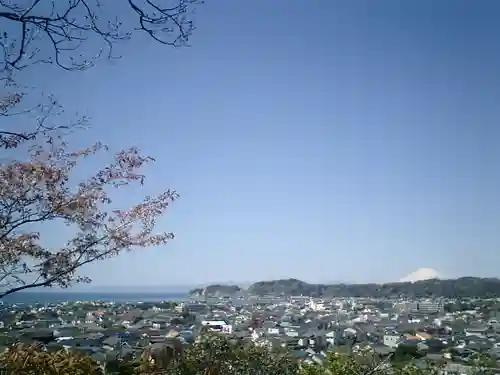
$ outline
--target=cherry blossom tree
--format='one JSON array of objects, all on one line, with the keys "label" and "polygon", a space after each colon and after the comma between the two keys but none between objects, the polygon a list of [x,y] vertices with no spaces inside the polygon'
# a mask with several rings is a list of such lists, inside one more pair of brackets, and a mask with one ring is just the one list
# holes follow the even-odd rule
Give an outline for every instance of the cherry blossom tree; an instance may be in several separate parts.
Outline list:
[{"label": "cherry blossom tree", "polygon": [[[170,232],[154,232],[157,218],[164,214],[169,206],[179,195],[173,190],[166,190],[153,197],[148,196],[142,201],[123,211],[113,208],[110,190],[117,188],[121,189],[144,184],[145,176],[141,171],[146,164],[153,162],[152,157],[142,156],[136,148],[130,148],[119,152],[111,157],[110,163],[85,180],[75,183],[73,173],[80,162],[99,153],[109,152],[105,145],[97,143],[90,147],[72,152],[65,140],[65,128],[75,132],[81,121],[69,127],[47,126],[44,121],[40,121],[32,133],[9,134],[5,132],[1,134],[0,185],[0,298],[22,290],[39,287],[67,287],[75,283],[92,281],[76,272],[84,265],[117,256],[126,251],[165,244],[175,236]],[[47,222],[65,224],[71,228],[72,238],[57,249],[46,247],[38,227]],[[5,158],[10,153],[23,157]],[[14,105],[18,99],[14,98],[8,105]]]},{"label": "cherry blossom tree", "polygon": [[[51,123],[48,121],[52,119],[63,112],[62,107],[54,97],[50,95],[34,107],[23,108],[19,110],[17,109],[22,101],[24,95],[15,91],[0,98],[0,149],[9,149],[16,148],[26,141],[36,141],[40,137],[46,141],[52,141],[54,135],[60,139],[62,132],[67,130],[85,127],[88,125],[86,116],[79,118],[78,121],[69,126]],[[7,130],[9,121],[14,118],[18,118],[17,124],[25,123],[29,124],[28,129],[22,130],[17,126],[11,130]],[[10,87],[17,87],[13,83]]]},{"label": "cherry blossom tree", "polygon": [[[82,150],[71,150],[65,140],[66,134],[87,126],[87,118],[82,118],[69,126],[48,121],[57,117],[61,108],[57,101],[51,96],[33,108],[20,109],[26,95],[14,80],[24,68],[42,63],[51,64],[64,70],[79,71],[92,67],[106,49],[109,57],[114,59],[113,47],[116,42],[130,39],[135,32],[141,32],[161,44],[169,46],[185,46],[194,29],[191,18],[193,6],[203,0],[136,0],[114,1],[90,0],[0,0],[0,79],[4,84],[5,93],[0,93],[0,298],[22,290],[39,287],[67,287],[75,283],[91,281],[79,272],[87,264],[117,256],[125,251],[162,245],[174,237],[172,233],[154,233],[156,221],[179,195],[174,190],[167,190],[124,210],[117,210],[113,205],[110,191],[115,188],[125,188],[144,183],[143,167],[154,159],[144,156],[135,148],[126,149],[113,155],[109,164],[85,180],[74,183],[74,172],[79,163],[96,154],[109,152],[105,145],[98,143]],[[47,222],[64,224],[70,227],[74,236],[60,247],[53,249],[44,244],[41,227]],[[28,114],[29,121],[7,121]],[[93,51],[98,44],[94,41],[101,41],[101,47]],[[27,124],[26,128],[18,128],[21,123]]]}]

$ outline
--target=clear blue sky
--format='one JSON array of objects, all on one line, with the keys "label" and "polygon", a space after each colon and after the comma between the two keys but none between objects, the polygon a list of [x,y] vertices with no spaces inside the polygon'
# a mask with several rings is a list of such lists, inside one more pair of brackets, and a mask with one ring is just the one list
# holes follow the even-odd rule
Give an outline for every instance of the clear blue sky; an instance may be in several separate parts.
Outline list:
[{"label": "clear blue sky", "polygon": [[447,276],[473,275],[499,276],[500,248],[500,2],[448,0],[346,0],[342,1],[262,0],[246,1],[210,0],[197,9],[197,30],[188,49],[167,49],[141,36],[119,47],[124,59],[111,63],[104,60],[86,73],[65,73],[54,69],[33,70],[30,79],[41,89],[56,93],[68,110],[91,114],[93,126],[79,141],[101,140],[115,149],[135,145],[158,160],[149,171],[148,189],[127,196],[131,204],[145,194],[173,186],[182,194],[166,219],[159,223],[160,229],[176,231],[177,239],[167,247],[129,254],[87,269],[97,285],[165,285],[294,277],[310,281],[395,281],[420,267],[432,267]]}]

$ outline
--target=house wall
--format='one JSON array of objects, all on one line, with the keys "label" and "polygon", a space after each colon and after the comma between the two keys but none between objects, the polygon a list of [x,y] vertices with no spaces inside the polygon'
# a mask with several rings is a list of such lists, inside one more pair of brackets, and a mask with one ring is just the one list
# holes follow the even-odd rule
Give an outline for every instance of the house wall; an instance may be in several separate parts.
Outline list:
[{"label": "house wall", "polygon": [[384,345],[385,345],[392,348],[396,348],[401,340],[401,336],[399,335],[386,334],[385,336],[384,334],[383,341]]}]

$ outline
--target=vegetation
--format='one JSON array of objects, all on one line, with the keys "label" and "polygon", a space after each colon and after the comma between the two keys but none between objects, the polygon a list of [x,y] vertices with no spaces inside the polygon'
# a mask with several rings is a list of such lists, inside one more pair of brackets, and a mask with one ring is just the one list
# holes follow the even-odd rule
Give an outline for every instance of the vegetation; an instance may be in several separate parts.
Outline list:
[{"label": "vegetation", "polygon": [[207,334],[197,343],[184,350],[178,343],[169,344],[159,350],[148,347],[138,359],[127,361],[111,361],[104,364],[98,364],[89,357],[71,352],[61,351],[53,353],[45,352],[32,346],[18,345],[13,346],[6,352],[0,355],[0,370],[7,374],[26,375],[81,375],[114,374],[128,375],[135,374],[174,374],[178,375],[199,374],[275,374],[286,375],[297,374],[299,365],[285,352],[275,352],[254,346],[228,340],[222,336]]},{"label": "vegetation", "polygon": [[287,279],[257,282],[251,285],[247,292],[257,295],[305,295],[318,297],[323,296],[356,297],[367,297],[386,298],[402,296],[421,298],[426,297],[464,298],[469,297],[483,298],[500,297],[500,279],[490,278],[462,277],[464,278],[441,280],[435,279],[413,282],[378,284],[312,284],[295,279]]},{"label": "vegetation", "polygon": [[63,352],[51,353],[43,351],[36,347],[19,344],[9,348],[9,350],[0,355],[0,366],[3,374],[36,375],[94,375],[101,374],[99,365],[89,357],[70,352]]},{"label": "vegetation", "polygon": [[[200,341],[185,349],[178,343],[171,343],[158,350],[149,347],[138,359],[120,360],[111,360],[99,365],[89,357],[72,352],[61,351],[53,353],[43,351],[33,346],[15,345],[0,356],[1,369],[7,374],[26,375],[89,375],[112,374],[130,375],[135,374],[150,375],[157,374],[190,375],[206,374],[215,375],[233,375],[237,374],[254,375],[358,375],[362,374],[379,375],[391,374],[398,375],[437,375],[443,363],[430,364],[413,362],[412,357],[407,358],[404,364],[393,365],[391,356],[382,357],[366,352],[354,355],[340,355],[333,353],[328,353],[323,363],[300,364],[289,352],[282,350],[270,350],[213,334],[206,334]],[[476,361],[475,368],[482,374],[491,374],[491,369]]]}]

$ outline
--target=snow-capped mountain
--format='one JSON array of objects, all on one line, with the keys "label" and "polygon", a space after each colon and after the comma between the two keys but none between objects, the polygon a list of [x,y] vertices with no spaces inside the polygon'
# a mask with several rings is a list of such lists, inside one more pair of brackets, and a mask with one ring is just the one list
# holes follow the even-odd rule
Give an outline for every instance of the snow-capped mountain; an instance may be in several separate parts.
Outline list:
[{"label": "snow-capped mountain", "polygon": [[437,271],[433,269],[429,268],[421,268],[413,272],[399,280],[401,282],[412,282],[425,280],[432,279],[439,279],[443,278],[441,274]]}]

